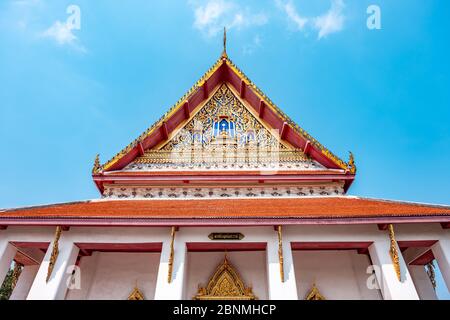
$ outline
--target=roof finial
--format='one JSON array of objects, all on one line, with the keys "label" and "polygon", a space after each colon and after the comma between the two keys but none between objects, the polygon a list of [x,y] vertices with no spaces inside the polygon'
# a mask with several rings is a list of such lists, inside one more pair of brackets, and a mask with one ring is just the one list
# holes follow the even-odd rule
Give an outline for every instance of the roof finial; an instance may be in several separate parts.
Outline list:
[{"label": "roof finial", "polygon": [[350,172],[350,173],[355,174],[356,172],[356,167],[354,159],[353,153],[349,151],[349,160],[347,164],[347,167]]},{"label": "roof finial", "polygon": [[226,48],[226,27],[224,27],[223,40],[223,48],[222,57],[226,57],[225,58],[227,57]]},{"label": "roof finial", "polygon": [[92,174],[94,174],[98,173],[101,169],[101,165],[99,159],[99,154],[97,154],[95,158],[93,167],[92,172]]}]

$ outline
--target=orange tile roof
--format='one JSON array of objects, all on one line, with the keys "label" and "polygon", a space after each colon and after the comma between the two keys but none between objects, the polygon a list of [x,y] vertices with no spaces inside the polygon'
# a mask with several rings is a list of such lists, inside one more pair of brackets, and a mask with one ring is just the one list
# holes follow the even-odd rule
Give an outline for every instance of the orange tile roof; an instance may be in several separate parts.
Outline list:
[{"label": "orange tile roof", "polygon": [[445,221],[450,220],[450,206],[442,206],[352,197],[325,197],[321,198],[271,199],[239,199],[197,200],[111,200],[89,201],[0,210],[0,220],[7,219],[58,218],[62,219],[95,218],[109,218],[113,219],[122,218],[166,219],[175,218],[181,219],[248,218],[347,218],[400,217],[419,217],[442,216]]}]

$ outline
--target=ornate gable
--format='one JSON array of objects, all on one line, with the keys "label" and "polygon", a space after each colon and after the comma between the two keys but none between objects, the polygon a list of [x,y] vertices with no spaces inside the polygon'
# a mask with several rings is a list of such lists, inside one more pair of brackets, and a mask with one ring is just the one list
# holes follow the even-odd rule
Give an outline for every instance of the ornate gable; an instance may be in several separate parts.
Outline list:
[{"label": "ornate gable", "polygon": [[285,148],[279,141],[274,133],[265,128],[261,123],[244,105],[234,94],[226,83],[222,83],[208,101],[180,132],[173,137],[162,149],[168,151],[182,147],[183,149],[187,142],[189,146],[198,143],[205,147],[213,145],[219,141],[224,143],[226,138],[230,144],[234,144],[240,147],[247,147],[253,143],[258,146],[265,147]]},{"label": "ornate gable", "polygon": [[154,150],[161,145],[165,145],[177,129],[191,119],[191,114],[210,97],[212,90],[222,83],[226,83],[238,93],[239,100],[247,103],[255,114],[260,123],[264,123],[269,128],[279,130],[280,140],[298,150],[302,150],[306,154],[324,167],[330,169],[344,170],[353,175],[357,172],[351,155],[349,163],[345,162],[332,153],[286,115],[229,59],[227,55],[223,54],[216,62],[175,105],[156,122],[132,142],[103,165],[96,164],[93,171],[94,175],[104,172],[108,172],[120,170],[126,167],[149,150]]},{"label": "ornate gable", "polygon": [[192,168],[201,169],[218,168],[222,169],[257,168],[279,168],[280,164],[283,166],[298,169],[319,169],[323,167],[304,154],[302,150],[296,149],[285,142],[281,141],[278,130],[267,128],[236,95],[227,83],[221,83],[212,95],[184,126],[175,131],[170,140],[157,148],[148,150],[125,168],[131,170],[178,169]]},{"label": "ornate gable", "polygon": [[354,180],[356,169],[352,154],[347,163],[338,158],[282,112],[228,57],[225,50],[216,62],[175,105],[155,123],[110,160],[101,166],[97,156],[92,173],[94,181],[103,196],[115,198],[197,198],[260,196],[328,195],[345,193]]}]

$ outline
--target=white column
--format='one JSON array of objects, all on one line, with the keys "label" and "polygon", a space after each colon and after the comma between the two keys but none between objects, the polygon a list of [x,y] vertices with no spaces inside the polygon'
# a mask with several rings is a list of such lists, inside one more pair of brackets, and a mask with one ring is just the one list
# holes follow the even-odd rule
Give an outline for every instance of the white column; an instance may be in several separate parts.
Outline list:
[{"label": "white column", "polygon": [[436,260],[440,271],[446,284],[448,290],[450,291],[450,239],[441,239],[435,244],[431,247],[434,256]]},{"label": "white column", "polygon": [[71,241],[64,238],[64,232],[59,241],[59,254],[58,256],[50,278],[47,283],[46,280],[50,258],[53,247],[53,242],[51,243],[41,264],[27,298],[29,300],[64,300],[67,289],[67,279],[72,274],[66,273],[68,267],[75,264],[80,249]]},{"label": "white column", "polygon": [[2,285],[3,281],[11,266],[12,261],[14,258],[17,251],[17,249],[7,241],[5,240],[1,240],[0,243],[0,286]]},{"label": "white column", "polygon": [[390,240],[377,240],[369,247],[369,251],[375,270],[377,280],[384,299],[387,300],[418,300],[419,298],[412,279],[399,248],[397,248],[401,273],[401,282],[397,277],[389,252],[390,248]]},{"label": "white column", "polygon": [[430,279],[425,269],[425,266],[421,265],[409,265],[409,270],[414,282],[416,289],[421,300],[436,300],[438,299],[435,291],[433,287]]},{"label": "white column", "polygon": [[186,248],[186,243],[183,241],[177,241],[177,237],[175,235],[174,248],[174,254],[172,274],[172,282],[168,282],[169,261],[170,253],[170,239],[163,242],[162,250],[160,260],[154,298],[156,300],[179,300],[183,299],[184,276],[185,272]]},{"label": "white column", "polygon": [[290,242],[283,241],[283,251],[284,273],[284,282],[281,281],[278,247],[278,238],[276,232],[274,232],[272,238],[267,243],[267,262],[268,290],[270,300],[298,300],[298,296],[296,284],[294,267],[291,247]]},{"label": "white column", "polygon": [[28,265],[23,267],[16,285],[10,297],[10,300],[24,300],[26,299],[35,277],[39,269],[39,265]]}]

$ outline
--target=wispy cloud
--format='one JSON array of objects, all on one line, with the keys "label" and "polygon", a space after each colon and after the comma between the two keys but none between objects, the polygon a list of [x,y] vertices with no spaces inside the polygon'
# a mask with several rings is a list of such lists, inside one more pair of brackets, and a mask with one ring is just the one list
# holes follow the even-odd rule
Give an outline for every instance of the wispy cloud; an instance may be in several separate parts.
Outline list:
[{"label": "wispy cloud", "polygon": [[327,36],[329,34],[337,32],[343,30],[344,20],[343,10],[345,6],[343,0],[333,0],[331,7],[327,13],[314,19],[314,25],[318,32],[318,38],[320,39]]},{"label": "wispy cloud", "polygon": [[73,32],[73,29],[71,25],[65,22],[60,22],[62,21],[57,20],[46,30],[40,34],[42,38],[43,37],[48,38],[54,40],[57,44],[62,46],[66,45],[80,52],[85,53],[86,50],[77,37]]},{"label": "wispy cloud", "polygon": [[299,30],[302,30],[305,26],[308,21],[308,19],[300,16],[292,2],[293,1],[289,1],[285,3],[279,0],[276,1],[278,7],[280,7],[286,14],[289,20],[293,22]]},{"label": "wispy cloud", "polygon": [[264,12],[255,13],[247,8],[243,7],[239,4],[237,2],[225,0],[209,0],[207,1],[192,1],[190,2],[194,10],[194,27],[208,37],[212,37],[218,34],[225,25],[229,29],[235,28],[239,29],[247,27],[265,25],[268,21],[268,17]]},{"label": "wispy cloud", "polygon": [[259,35],[257,35],[253,37],[252,41],[244,46],[243,51],[244,55],[250,55],[254,53],[257,48],[261,47],[262,43],[261,38]]},{"label": "wispy cloud", "polygon": [[286,14],[288,20],[295,25],[297,30],[305,31],[308,27],[318,31],[318,39],[324,38],[328,35],[342,30],[343,29],[345,17],[343,11],[345,5],[343,0],[331,0],[331,8],[324,14],[319,16],[311,17],[302,16],[297,10],[297,9],[291,0],[286,1],[280,0],[275,0],[276,5]]}]

